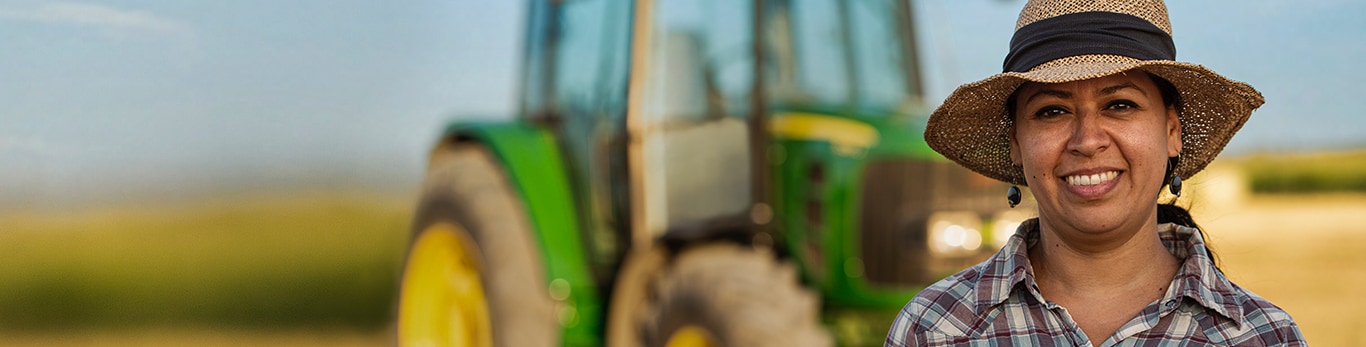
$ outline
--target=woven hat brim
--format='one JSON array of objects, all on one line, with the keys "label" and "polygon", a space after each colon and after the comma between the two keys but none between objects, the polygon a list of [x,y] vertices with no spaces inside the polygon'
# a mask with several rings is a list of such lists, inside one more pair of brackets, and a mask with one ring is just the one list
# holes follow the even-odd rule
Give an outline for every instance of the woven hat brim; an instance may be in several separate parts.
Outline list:
[{"label": "woven hat brim", "polygon": [[1232,137],[1246,122],[1253,111],[1264,103],[1264,97],[1248,84],[1228,79],[1200,65],[1166,60],[1143,60],[1111,55],[1084,55],[1060,59],[1041,65],[1027,72],[1010,72],[998,74],[979,81],[960,86],[931,114],[924,137],[931,148],[960,165],[991,178],[1018,185],[1028,185],[1020,168],[1010,161],[1008,132],[1013,122],[1008,117],[1006,102],[1010,95],[1024,82],[1047,83],[1063,83],[1103,77],[1132,70],[1146,71],[1170,81],[1180,93],[1182,102],[1179,111],[1182,127],[1182,155],[1174,174],[1188,178],[1204,169],[1223,149]]}]

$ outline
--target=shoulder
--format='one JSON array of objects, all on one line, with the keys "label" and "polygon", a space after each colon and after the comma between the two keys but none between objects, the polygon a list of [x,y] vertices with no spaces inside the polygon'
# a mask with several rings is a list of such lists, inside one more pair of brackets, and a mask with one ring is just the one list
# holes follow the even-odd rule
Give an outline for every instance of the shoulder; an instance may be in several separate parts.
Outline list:
[{"label": "shoulder", "polygon": [[893,323],[888,333],[886,344],[892,346],[914,345],[917,336],[930,332],[938,332],[953,335],[961,335],[971,329],[970,323],[976,318],[977,284],[981,277],[981,268],[984,264],[978,264],[937,282],[921,291],[902,308]]},{"label": "shoulder", "polygon": [[1301,332],[1291,316],[1284,310],[1265,299],[1235,284],[1235,288],[1238,293],[1243,313],[1243,319],[1238,330],[1246,333],[1251,341],[1258,341],[1270,346],[1300,346],[1307,345]]}]

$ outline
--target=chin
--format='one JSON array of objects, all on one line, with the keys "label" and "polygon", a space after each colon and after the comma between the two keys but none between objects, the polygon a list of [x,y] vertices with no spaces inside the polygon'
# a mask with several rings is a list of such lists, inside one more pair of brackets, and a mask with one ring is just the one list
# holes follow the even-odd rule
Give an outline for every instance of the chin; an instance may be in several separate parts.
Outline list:
[{"label": "chin", "polygon": [[1078,231],[1089,234],[1101,234],[1114,231],[1123,225],[1128,221],[1125,214],[1133,212],[1133,209],[1113,208],[1100,209],[1092,208],[1081,208],[1068,215],[1064,216],[1061,224],[1069,225]]},{"label": "chin", "polygon": [[1121,223],[1115,222],[1108,223],[1098,222],[1096,223],[1073,223],[1072,225],[1079,231],[1086,234],[1105,234],[1111,232],[1116,231]]}]

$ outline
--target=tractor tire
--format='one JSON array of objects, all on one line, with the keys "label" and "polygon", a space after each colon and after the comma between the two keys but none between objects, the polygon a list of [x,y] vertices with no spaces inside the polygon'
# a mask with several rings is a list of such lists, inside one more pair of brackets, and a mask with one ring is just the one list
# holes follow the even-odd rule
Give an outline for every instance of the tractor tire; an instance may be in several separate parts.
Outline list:
[{"label": "tractor tire", "polygon": [[613,297],[608,326],[608,343],[609,347],[662,346],[832,346],[833,342],[827,331],[820,324],[818,296],[799,285],[795,270],[791,264],[778,262],[770,251],[719,243],[685,249],[670,262],[666,250],[658,248],[633,254],[622,267]]},{"label": "tractor tire", "polygon": [[[540,253],[533,239],[532,229],[522,200],[497,161],[482,145],[467,143],[445,142],[433,152],[424,183],[400,289],[397,343],[401,346],[439,346],[472,344],[491,346],[552,346],[558,343],[560,328],[555,318],[555,303],[549,294]],[[415,256],[417,244],[440,234],[456,234],[453,239],[466,241],[464,247],[476,275],[474,281],[465,281],[479,285],[444,284],[460,279],[423,275],[415,269],[423,266]],[[471,286],[482,290],[482,295],[474,300],[456,296],[454,300],[440,292],[448,291],[444,285],[457,290]],[[483,324],[472,324],[457,313],[461,312],[483,313]],[[439,289],[424,292],[414,284],[425,281],[428,287],[435,286]],[[446,247],[444,251],[459,254],[462,247]],[[460,262],[440,259],[437,263]]]}]

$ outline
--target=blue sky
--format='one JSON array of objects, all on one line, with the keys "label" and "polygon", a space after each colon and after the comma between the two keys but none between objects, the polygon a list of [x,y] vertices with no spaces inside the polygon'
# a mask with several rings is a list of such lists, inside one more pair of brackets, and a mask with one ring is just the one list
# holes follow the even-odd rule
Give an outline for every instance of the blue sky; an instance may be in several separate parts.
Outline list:
[{"label": "blue sky", "polygon": [[[1366,71],[1359,66],[1366,55],[1366,2],[1343,0],[1280,1],[1273,0],[1205,0],[1201,1],[1168,1],[1178,60],[1204,65],[1227,77],[1251,84],[1264,94],[1267,100],[1229,145],[1227,153],[1242,154],[1366,146],[1366,119],[1352,101],[1366,95]],[[926,64],[930,74],[931,100],[941,100],[959,84],[980,79],[998,72],[1022,1],[956,1],[916,0],[930,60]]]},{"label": "blue sky", "polygon": [[[295,184],[325,189],[356,185],[411,186],[420,178],[426,148],[444,121],[459,117],[510,117],[514,108],[523,5],[515,1],[405,0],[64,1],[0,0],[0,155],[0,204],[58,205],[93,197],[112,201],[132,195],[161,196],[198,191],[205,187]],[[1229,146],[1232,154],[1366,146],[1366,121],[1355,103],[1366,91],[1361,63],[1366,54],[1366,3],[1352,1],[1210,0],[1169,2],[1180,60],[1203,64],[1231,78],[1251,83],[1265,94],[1268,101]],[[916,0],[931,100],[940,100],[954,87],[998,72],[1021,0]]]}]

